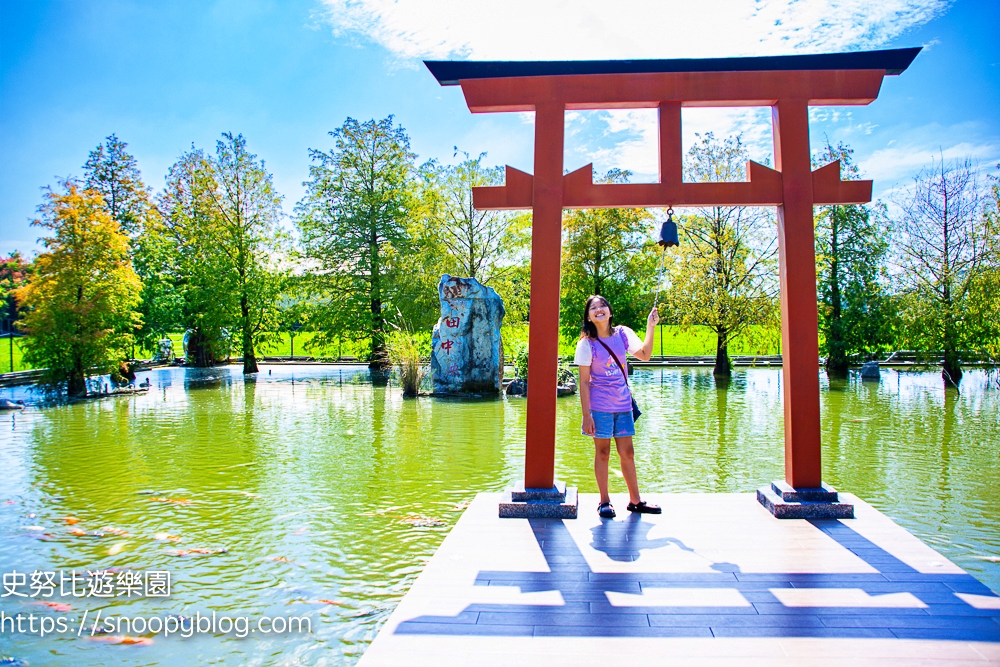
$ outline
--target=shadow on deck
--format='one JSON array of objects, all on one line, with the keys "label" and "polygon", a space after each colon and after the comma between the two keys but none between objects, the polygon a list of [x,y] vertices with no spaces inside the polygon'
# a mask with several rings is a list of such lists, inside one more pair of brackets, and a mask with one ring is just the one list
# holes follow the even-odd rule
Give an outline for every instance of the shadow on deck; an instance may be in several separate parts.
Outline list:
[{"label": "shadow on deck", "polygon": [[[475,585],[519,587],[521,592],[559,591],[564,605],[471,604],[456,616],[421,616],[399,624],[396,634],[495,636],[676,637],[799,637],[919,639],[1000,642],[1000,597],[969,574],[923,574],[837,520],[812,520],[811,524],[876,569],[877,573],[859,574],[743,573],[735,564],[719,562],[711,566],[716,573],[604,573],[593,572],[562,520],[528,520],[550,572],[480,571]],[[643,551],[673,546],[693,552],[675,537],[647,539],[653,524],[633,514],[624,521],[607,521],[593,528],[593,547],[617,561],[639,561]],[[790,606],[781,601],[783,589],[839,589],[863,596],[893,596],[875,602],[884,606]],[[691,606],[690,598],[677,606],[613,606],[615,594],[641,595],[657,589],[674,589],[679,596],[706,596],[706,606]],[[722,593],[727,606],[710,605]]]}]

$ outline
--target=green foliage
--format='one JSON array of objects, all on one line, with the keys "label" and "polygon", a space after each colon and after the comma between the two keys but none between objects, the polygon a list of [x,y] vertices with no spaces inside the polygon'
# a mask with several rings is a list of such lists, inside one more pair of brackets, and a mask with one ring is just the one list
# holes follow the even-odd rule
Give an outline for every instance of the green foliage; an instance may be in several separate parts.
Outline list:
[{"label": "green foliage", "polygon": [[73,397],[87,394],[87,377],[117,370],[120,361],[126,358],[141,317],[136,312],[141,286],[128,258],[128,238],[107,211],[101,195],[94,191],[84,191],[73,181],[65,181],[62,193],[49,191],[40,210],[42,217],[33,223],[50,231],[52,235],[41,239],[46,250],[36,258],[34,274],[28,284],[17,291],[17,298],[26,311],[21,327],[29,336],[24,339],[26,364],[46,369],[42,382],[51,388],[64,389]]},{"label": "green foliage", "polygon": [[232,340],[243,357],[244,373],[257,373],[256,351],[273,343],[279,324],[279,293],[286,280],[280,262],[284,252],[284,237],[278,225],[281,197],[274,190],[272,178],[261,161],[248,151],[243,136],[226,132],[217,144],[214,158],[194,147],[172,166],[158,206],[163,213],[163,224],[149,225],[140,243],[142,262],[148,262],[155,307],[162,309],[161,328],[176,321],[189,331],[188,362],[202,367],[229,356]]},{"label": "green foliage", "polygon": [[977,356],[991,359],[994,366],[1000,363],[1000,178],[992,175],[983,211],[983,223],[981,229],[982,261],[978,270],[971,276],[968,293],[963,310],[963,323],[966,328],[970,351]]},{"label": "green foliage", "polygon": [[504,172],[503,167],[486,167],[482,165],[485,153],[473,159],[464,153],[466,159],[458,165],[442,166],[433,161],[421,166],[420,173],[419,201],[408,223],[410,238],[406,253],[400,257],[403,282],[397,286],[398,306],[406,325],[416,328],[431,327],[438,317],[437,285],[442,274],[474,278],[496,290],[504,301],[507,321],[523,321],[527,316],[528,290],[527,278],[531,220],[528,213],[499,211],[476,211],[472,206],[472,187],[503,184]]},{"label": "green foliage", "polygon": [[433,161],[413,170],[410,184],[412,188],[407,217],[404,221],[405,233],[398,243],[390,249],[394,269],[386,275],[387,284],[385,291],[392,294],[392,303],[383,306],[395,313],[393,325],[413,331],[430,330],[439,317],[439,307],[437,287],[443,273],[456,273],[456,267],[443,240],[441,219],[437,211],[441,197],[437,190],[438,167]]},{"label": "green foliage", "polygon": [[[658,250],[649,233],[650,213],[643,209],[586,209],[569,212],[564,219],[564,231],[560,309],[562,333],[573,338],[579,335],[586,299],[595,293],[604,296],[612,307],[615,322],[635,328],[642,327],[651,304],[659,255]],[[628,181],[629,172],[611,169],[600,182],[623,183]]]},{"label": "green foliage", "polygon": [[385,308],[394,301],[393,287],[403,283],[401,257],[407,255],[410,236],[407,224],[415,207],[414,159],[405,130],[393,124],[392,116],[380,121],[359,122],[351,117],[332,134],[336,147],[328,152],[310,149],[310,178],[306,183],[306,194],[296,207],[296,223],[300,232],[303,255],[316,265],[315,285],[317,342],[330,343],[342,335],[355,336],[362,330],[372,342],[371,365],[384,370],[389,362],[385,343],[386,325]]},{"label": "green foliage", "polygon": [[991,176],[990,194],[985,209],[984,241],[987,249],[982,272],[975,280],[970,289],[969,310],[969,318],[976,331],[974,335],[978,347],[990,357],[995,365],[1000,364],[1000,294],[1000,177]]},{"label": "green foliage", "polygon": [[122,232],[133,238],[141,232],[150,211],[150,199],[149,190],[143,183],[136,159],[126,151],[128,145],[113,134],[106,138],[106,142],[97,146],[89,155],[84,167],[84,182],[87,189],[99,193],[109,214],[119,225]]},{"label": "green foliage", "polygon": [[487,154],[483,153],[474,159],[465,154],[465,160],[458,165],[444,166],[432,165],[429,171],[429,211],[435,220],[441,242],[449,258],[448,272],[458,276],[476,278],[481,284],[489,284],[514,269],[518,259],[523,259],[526,248],[524,235],[525,215],[513,212],[490,210],[478,211],[473,208],[472,191],[474,187],[504,185],[504,167],[484,167],[481,162]]},{"label": "green foliage", "polygon": [[113,134],[91,152],[84,167],[84,176],[86,187],[101,194],[105,208],[123,232],[131,238],[130,251],[134,268],[142,283],[141,303],[138,310],[142,316],[142,327],[136,333],[136,340],[140,345],[151,346],[167,332],[176,328],[179,323],[180,301],[166,278],[168,260],[163,245],[162,225],[157,208],[151,203],[150,189],[144,184],[136,159],[127,152],[127,144]]},{"label": "green foliage", "polygon": [[[856,355],[869,359],[889,350],[893,342],[894,305],[888,287],[889,277],[887,269],[889,246],[889,227],[884,207],[873,210],[865,205],[819,207],[816,217],[816,248],[819,324],[822,343],[821,353],[825,355],[827,371],[839,375],[847,374],[849,357]],[[840,159],[842,177],[857,177],[858,171],[851,158],[852,151],[841,143],[835,147],[829,144],[817,160],[815,167]]]},{"label": "green foliage", "polygon": [[[20,315],[15,292],[26,285],[30,278],[33,266],[24,260],[18,251],[14,251],[7,257],[0,257],[0,334],[11,336],[18,331],[16,323]],[[7,340],[0,339],[0,373],[26,369],[21,359],[22,354],[19,342],[12,337]]]},{"label": "green foliage", "polygon": [[[526,258],[523,263],[512,266],[510,270],[495,278],[491,281],[490,286],[495,289],[504,301],[505,313],[504,321],[511,323],[523,323],[527,321],[528,317],[530,297],[530,263]],[[521,230],[530,243],[530,216],[525,215],[516,219],[515,223]]]},{"label": "green foliage", "polygon": [[961,365],[963,351],[981,349],[989,344],[988,329],[980,326],[980,317],[989,315],[989,309],[981,299],[991,296],[977,286],[991,267],[996,234],[989,216],[984,214],[984,198],[977,172],[969,160],[958,163],[936,163],[916,176],[913,188],[897,202],[901,211],[898,224],[897,261],[902,315],[901,338],[904,348],[943,352],[943,378],[957,386],[962,374]]},{"label": "green foliage", "polygon": [[[699,209],[695,214],[680,216],[681,245],[667,253],[666,264],[668,284],[663,287],[664,320],[684,327],[705,326],[716,333],[716,375],[730,374],[729,343],[737,336],[763,335],[758,347],[768,347],[766,332],[776,328],[779,316],[776,297],[778,289],[775,268],[777,250],[772,215],[769,210],[757,207],[714,207]],[[748,154],[739,137],[718,140],[710,132],[690,149],[686,163],[689,180],[700,182],[728,182],[745,180],[745,170]]]},{"label": "green foliage", "polygon": [[210,160],[202,150],[193,148],[170,167],[165,188],[158,201],[163,218],[162,233],[165,238],[162,244],[155,237],[150,240],[162,254],[157,257],[157,275],[161,275],[167,296],[174,290],[180,304],[179,321],[181,328],[190,331],[186,363],[198,366],[208,366],[227,357],[230,351],[228,341],[223,332],[233,325],[237,304],[234,276],[229,270],[229,262],[219,243],[219,224],[214,211],[213,191],[218,187]]},{"label": "green foliage", "polygon": [[527,340],[516,344],[513,351],[512,358],[511,357],[516,379],[527,380],[528,362],[528,345]]},{"label": "green foliage", "polygon": [[18,307],[14,292],[28,283],[32,270],[32,265],[24,260],[19,252],[15,251],[7,257],[0,257],[0,317],[3,321],[3,327],[0,333],[9,333],[14,330],[14,323],[18,317]]},{"label": "green foliage", "polygon": [[137,343],[147,349],[155,349],[156,342],[172,331],[183,327],[184,295],[179,286],[182,282],[178,270],[180,266],[176,263],[178,256],[166,226],[154,208],[145,220],[141,231],[132,244],[133,265],[142,283],[141,303],[139,309],[143,319],[142,327],[137,333]]},{"label": "green foliage", "polygon": [[[295,352],[295,340],[300,334],[309,332],[313,312],[309,298],[309,281],[302,276],[288,274],[284,276],[280,288],[280,297],[278,302],[276,320],[278,333],[287,334],[289,341],[289,357]],[[281,346],[280,338],[275,343],[274,347]],[[304,349],[300,341],[299,352],[302,353]]]},{"label": "green foliage", "polygon": [[244,136],[224,132],[223,139],[217,142],[215,159],[212,164],[217,187],[210,191],[216,241],[225,256],[225,263],[234,285],[238,308],[235,319],[243,361],[244,373],[257,373],[256,347],[272,343],[278,323],[278,297],[283,280],[277,262],[280,257],[283,238],[278,225],[281,197],[274,189],[272,176],[266,171],[264,163],[248,152]]}]

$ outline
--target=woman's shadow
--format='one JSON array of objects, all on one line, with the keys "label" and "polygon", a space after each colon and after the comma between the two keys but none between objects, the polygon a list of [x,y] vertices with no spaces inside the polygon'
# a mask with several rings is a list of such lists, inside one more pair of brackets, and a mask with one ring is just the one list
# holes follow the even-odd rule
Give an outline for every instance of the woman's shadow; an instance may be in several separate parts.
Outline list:
[{"label": "woman's shadow", "polygon": [[655,524],[642,521],[641,514],[632,513],[623,521],[603,521],[598,525],[591,528],[593,538],[591,547],[606,554],[613,560],[623,562],[631,562],[639,559],[642,549],[658,549],[672,544],[683,550],[694,553],[694,549],[688,547],[678,539],[669,537],[659,538],[652,540],[648,539],[648,533]]}]

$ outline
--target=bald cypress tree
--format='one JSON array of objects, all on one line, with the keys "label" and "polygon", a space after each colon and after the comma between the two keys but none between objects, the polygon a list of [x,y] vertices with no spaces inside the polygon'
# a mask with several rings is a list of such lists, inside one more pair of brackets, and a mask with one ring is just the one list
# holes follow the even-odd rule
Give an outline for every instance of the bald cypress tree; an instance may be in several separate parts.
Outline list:
[{"label": "bald cypress tree", "polygon": [[67,391],[70,396],[87,395],[87,378],[117,370],[119,362],[126,358],[141,318],[135,310],[140,300],[140,282],[130,263],[128,237],[122,232],[118,223],[107,211],[100,193],[83,189],[74,181],[65,181],[62,192],[50,191],[40,209],[42,216],[33,223],[49,231],[41,240],[46,250],[36,258],[32,278],[16,294],[25,311],[20,327],[29,335],[23,340],[25,363],[45,370],[42,382],[50,387]]},{"label": "bald cypress tree", "polygon": [[[827,372],[836,376],[846,375],[851,357],[869,358],[888,349],[893,341],[894,310],[888,287],[887,263],[889,248],[889,231],[885,216],[881,209],[862,205],[839,205],[818,208],[816,216],[816,251],[819,324]],[[840,159],[842,178],[857,178],[860,172],[853,163],[851,150],[842,143],[835,147],[829,143],[816,161],[817,167]]]},{"label": "bald cypress tree", "polygon": [[310,150],[312,164],[305,197],[296,206],[296,223],[299,229],[304,253],[318,268],[314,275],[317,306],[314,321],[320,331],[315,342],[330,344],[343,334],[365,337],[371,341],[370,367],[374,381],[385,384],[390,365],[386,343],[387,317],[394,293],[392,278],[398,269],[400,252],[411,241],[406,222],[415,204],[415,182],[414,159],[406,132],[389,118],[361,122],[349,117],[341,127],[331,133],[335,147],[330,151]]}]

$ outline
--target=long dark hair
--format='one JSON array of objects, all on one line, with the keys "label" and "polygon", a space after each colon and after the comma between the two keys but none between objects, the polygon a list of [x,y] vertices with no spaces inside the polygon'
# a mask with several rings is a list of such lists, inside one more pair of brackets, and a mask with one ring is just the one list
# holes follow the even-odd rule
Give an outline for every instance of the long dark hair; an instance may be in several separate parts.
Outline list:
[{"label": "long dark hair", "polygon": [[596,300],[600,300],[608,309],[610,314],[609,319],[609,325],[612,331],[614,330],[613,311],[607,299],[599,295],[592,295],[587,299],[583,314],[583,321],[581,331],[581,338],[598,338],[598,332],[595,324],[588,319],[591,304]]}]

